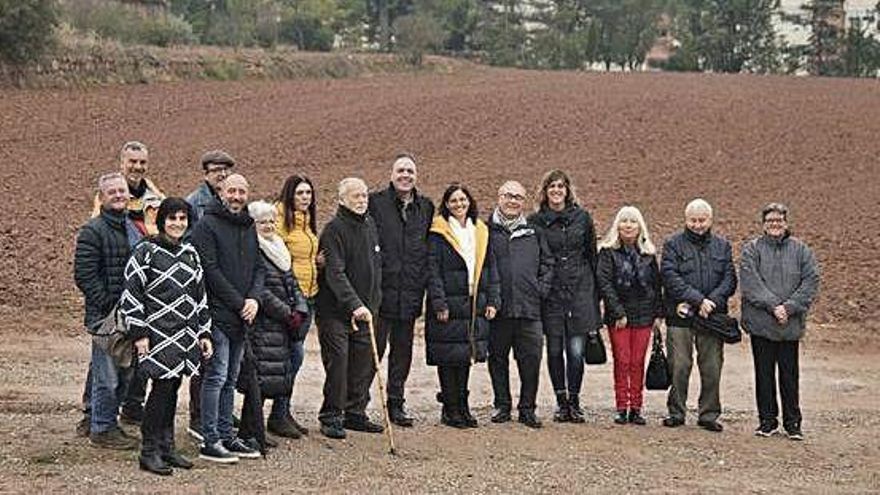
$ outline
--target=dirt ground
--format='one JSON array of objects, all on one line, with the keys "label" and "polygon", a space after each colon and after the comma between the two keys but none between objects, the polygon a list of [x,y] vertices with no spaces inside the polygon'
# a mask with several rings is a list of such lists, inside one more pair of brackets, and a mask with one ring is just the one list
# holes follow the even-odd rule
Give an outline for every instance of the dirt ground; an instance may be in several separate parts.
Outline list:
[{"label": "dirt ground", "polygon": [[[88,90],[0,91],[0,249],[11,254],[0,268],[0,492],[68,491],[73,492],[329,492],[559,492],[880,492],[880,457],[877,340],[880,204],[880,94],[874,81],[667,74],[576,74],[477,69],[450,75],[409,75],[291,82],[193,83],[99,88]],[[382,437],[354,433],[344,442],[328,442],[315,432],[323,373],[313,335],[296,393],[298,415],[314,430],[308,439],[286,442],[267,459],[233,467],[204,466],[163,480],[137,471],[135,454],[96,451],[72,434],[88,355],[87,340],[80,329],[81,301],[72,283],[72,246],[77,227],[86,220],[96,175],[115,168],[118,146],[134,138],[151,147],[151,175],[167,193],[185,195],[202,177],[197,158],[205,149],[224,147],[240,160],[239,169],[253,181],[255,198],[275,196],[288,173],[305,172],[317,182],[321,218],[331,215],[334,184],[345,175],[358,175],[383,188],[392,154],[407,149],[419,156],[422,189],[436,199],[447,183],[461,179],[474,190],[483,213],[488,212],[497,186],[505,179],[518,179],[532,188],[548,167],[570,170],[583,203],[591,210],[602,233],[618,207],[630,201],[644,210],[658,242],[680,226],[684,203],[700,194],[716,206],[716,230],[739,245],[758,232],[756,211],[766,202],[778,199],[791,205],[793,230],[815,249],[823,269],[823,286],[802,352],[801,376],[806,442],[751,437],[755,422],[751,358],[747,343],[727,347],[722,393],[726,431],[716,436],[692,426],[669,431],[657,424],[664,411],[664,393],[647,394],[648,427],[613,427],[610,365],[588,369],[583,400],[589,410],[587,425],[554,425],[532,432],[516,425],[487,426],[491,393],[485,365],[477,366],[471,386],[483,429],[456,432],[439,425],[435,371],[424,366],[422,343],[418,342],[408,404],[420,419],[416,429],[398,432],[399,457],[385,456]],[[183,435],[187,393],[182,392],[178,420],[179,443],[192,455],[196,449]],[[539,414],[549,420],[552,397],[544,375]]]}]

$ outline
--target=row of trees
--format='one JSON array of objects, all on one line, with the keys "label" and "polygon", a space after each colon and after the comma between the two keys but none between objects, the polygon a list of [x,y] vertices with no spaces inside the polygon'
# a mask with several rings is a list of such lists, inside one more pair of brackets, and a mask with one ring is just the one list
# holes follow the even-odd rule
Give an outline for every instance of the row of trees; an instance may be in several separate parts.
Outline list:
[{"label": "row of trees", "polygon": [[[800,14],[786,15],[780,11],[780,0],[149,0],[0,0],[0,54],[9,61],[20,61],[29,57],[18,47],[36,43],[59,22],[115,40],[163,45],[189,43],[242,46],[290,44],[304,50],[361,49],[398,52],[414,63],[420,63],[422,54],[432,52],[477,57],[495,65],[557,69],[579,69],[587,67],[639,69],[659,38],[667,40],[672,56],[658,59],[659,67],[671,70],[730,72],[793,72],[804,68],[821,75],[872,76],[880,69],[880,42],[874,34],[880,27],[880,0],[871,15],[846,22],[842,12],[843,0],[807,0]],[[812,34],[807,44],[792,45],[775,31],[780,21],[806,25]],[[27,18],[24,23],[11,18]]]}]

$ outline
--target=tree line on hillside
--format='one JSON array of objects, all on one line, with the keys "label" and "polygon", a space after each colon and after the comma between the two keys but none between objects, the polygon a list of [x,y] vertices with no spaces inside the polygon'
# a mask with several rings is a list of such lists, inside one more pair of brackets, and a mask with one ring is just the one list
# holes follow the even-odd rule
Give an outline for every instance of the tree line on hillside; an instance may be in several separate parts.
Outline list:
[{"label": "tree line on hillside", "polygon": [[[126,43],[161,45],[202,44],[238,47],[292,45],[302,50],[325,51],[339,49],[398,53],[416,65],[425,53],[472,57],[494,65],[549,69],[575,69],[638,70],[648,63],[659,69],[685,71],[792,73],[804,70],[817,75],[875,77],[880,69],[880,3],[863,17],[846,19],[842,0],[807,0],[798,14],[782,13],[779,0],[0,0],[0,59],[10,64],[25,64],[51,48],[59,27]],[[793,44],[776,32],[780,21],[803,25],[811,33],[806,44]]]}]

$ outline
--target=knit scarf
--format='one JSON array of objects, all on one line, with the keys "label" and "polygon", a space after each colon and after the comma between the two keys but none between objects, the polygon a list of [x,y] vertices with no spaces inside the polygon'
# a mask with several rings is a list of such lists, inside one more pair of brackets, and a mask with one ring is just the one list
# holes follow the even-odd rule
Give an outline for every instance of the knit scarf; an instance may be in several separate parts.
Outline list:
[{"label": "knit scarf", "polygon": [[493,222],[498,225],[502,226],[510,232],[513,232],[520,227],[526,225],[527,221],[525,215],[521,214],[513,219],[509,219],[502,214],[499,208],[495,208],[493,215]]},{"label": "knit scarf", "polygon": [[274,234],[268,239],[262,235],[258,235],[259,246],[264,255],[278,268],[283,272],[287,272],[291,270],[291,256],[283,240],[280,236]]}]

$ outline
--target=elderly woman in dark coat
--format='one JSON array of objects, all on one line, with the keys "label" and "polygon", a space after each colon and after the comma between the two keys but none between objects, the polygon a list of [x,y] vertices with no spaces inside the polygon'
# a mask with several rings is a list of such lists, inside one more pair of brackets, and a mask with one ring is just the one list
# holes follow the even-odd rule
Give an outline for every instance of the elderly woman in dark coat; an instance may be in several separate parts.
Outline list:
[{"label": "elderly woman in dark coat", "polygon": [[596,285],[597,254],[595,229],[590,214],[579,204],[568,174],[559,170],[551,170],[544,176],[539,194],[540,202],[538,210],[528,220],[543,230],[555,263],[555,275],[552,286],[543,308],[543,326],[547,341],[548,367],[557,402],[554,421],[584,423],[583,411],[580,406],[579,398],[584,370],[584,351],[587,338],[595,337],[602,324],[599,308],[599,292]]},{"label": "elderly woman in dark coat", "polygon": [[200,355],[207,360],[212,354],[210,314],[208,310],[201,262],[196,250],[188,243],[180,241],[187,229],[191,215],[188,204],[180,198],[167,198],[160,204],[156,219],[158,234],[148,238],[136,247],[125,268],[125,283],[120,305],[129,337],[136,345],[140,369],[152,380],[152,388],[148,396],[141,428],[142,446],[139,462],[142,469],[161,475],[170,475],[173,467],[189,469],[193,464],[174,450],[174,420],[178,391],[183,376],[199,373]]},{"label": "elderly woman in dark coat", "polygon": [[472,363],[486,361],[488,354],[489,320],[494,318],[500,305],[500,286],[494,260],[488,247],[489,233],[486,224],[477,217],[477,206],[471,194],[462,185],[454,184],[447,188],[442,198],[438,216],[434,220],[429,233],[429,245],[428,316],[425,329],[427,364],[437,366],[441,389],[438,399],[443,405],[441,419],[442,424],[458,428],[477,427],[477,422],[470,413],[468,402],[469,393],[467,384]]},{"label": "elderly woman in dark coat", "polygon": [[[254,444],[253,439],[259,439],[262,422],[262,403],[267,398],[286,401],[290,399],[294,378],[294,371],[290,356],[295,345],[302,345],[307,330],[302,324],[308,314],[308,304],[292,272],[291,256],[283,240],[276,232],[276,210],[272,204],[262,201],[255,201],[248,206],[249,213],[255,222],[262,261],[266,270],[264,289],[261,295],[261,306],[252,331],[247,335],[250,352],[246,352],[242,375],[247,379],[255,373],[260,395],[244,387],[246,403],[242,413],[242,424],[238,435],[254,449],[264,450],[262,445]],[[300,438],[301,434],[286,416],[270,418],[266,429],[282,437]]]}]

